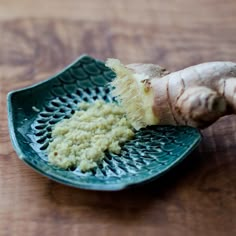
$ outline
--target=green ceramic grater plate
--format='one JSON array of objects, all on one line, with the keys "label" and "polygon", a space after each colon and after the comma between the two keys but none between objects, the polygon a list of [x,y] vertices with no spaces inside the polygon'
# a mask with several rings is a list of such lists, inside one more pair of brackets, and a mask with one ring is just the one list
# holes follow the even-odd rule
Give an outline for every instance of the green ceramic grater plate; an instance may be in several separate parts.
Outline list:
[{"label": "green ceramic grater plate", "polygon": [[100,61],[85,55],[84,55],[56,75],[47,80],[33,86],[9,93],[8,96],[8,108],[9,130],[13,146],[20,159],[40,173],[58,182],[79,188],[95,190],[119,190],[155,179],[183,160],[198,144],[201,140],[201,136],[198,130],[190,127],[160,126],[153,126],[136,132],[134,139],[128,142],[123,146],[121,155],[109,154],[107,152],[106,157],[99,167],[89,172],[83,173],[78,169],[64,170],[48,164],[47,158],[46,149],[51,138],[51,132],[53,125],[65,118],[69,118],[75,111],[78,104],[82,101],[92,102],[97,99],[103,99],[109,102],[113,101],[108,84],[116,75]]}]

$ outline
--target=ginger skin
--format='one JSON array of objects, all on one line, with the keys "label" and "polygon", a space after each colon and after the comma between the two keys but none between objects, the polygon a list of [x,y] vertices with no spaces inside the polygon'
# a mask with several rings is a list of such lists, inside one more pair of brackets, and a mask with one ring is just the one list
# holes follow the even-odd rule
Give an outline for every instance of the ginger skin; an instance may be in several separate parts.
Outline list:
[{"label": "ginger skin", "polygon": [[[132,64],[124,66],[117,60],[108,58],[107,65],[115,71],[117,77],[112,83],[115,87],[114,94],[121,102],[126,110],[128,118],[132,121],[134,128],[138,129],[150,125],[186,125],[198,128],[203,128],[207,127],[223,116],[231,114],[236,114],[236,64],[231,62],[210,62],[192,66],[176,72],[170,73],[158,65],[148,64]],[[131,86],[132,81],[137,86]],[[128,76],[129,84],[126,83]],[[119,71],[123,71],[122,75]]]}]

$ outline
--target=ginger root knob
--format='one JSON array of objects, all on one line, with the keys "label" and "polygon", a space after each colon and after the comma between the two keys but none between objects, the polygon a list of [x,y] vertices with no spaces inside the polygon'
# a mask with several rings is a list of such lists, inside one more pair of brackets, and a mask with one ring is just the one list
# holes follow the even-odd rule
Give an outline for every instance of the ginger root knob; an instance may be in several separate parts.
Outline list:
[{"label": "ginger root knob", "polygon": [[236,64],[232,62],[210,62],[192,66],[176,72],[170,73],[158,65],[148,64],[132,64],[124,66],[117,59],[114,67],[114,62],[111,58],[106,64],[118,75],[112,83],[115,87],[114,94],[123,105],[135,129],[139,129],[149,125],[187,125],[199,128],[203,128],[209,126],[221,117],[230,114],[236,114]]}]

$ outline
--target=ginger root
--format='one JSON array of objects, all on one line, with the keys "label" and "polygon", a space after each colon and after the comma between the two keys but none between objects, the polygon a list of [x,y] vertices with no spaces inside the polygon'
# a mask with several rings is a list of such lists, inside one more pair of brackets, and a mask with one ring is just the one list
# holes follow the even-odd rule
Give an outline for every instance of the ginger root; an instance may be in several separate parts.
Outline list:
[{"label": "ginger root", "polygon": [[160,66],[151,64],[132,64],[125,66],[116,59],[108,59],[106,65],[112,69],[116,73],[117,77],[111,82],[114,87],[113,95],[116,96],[123,106],[130,121],[136,130],[149,125],[186,125],[200,128],[204,128],[210,125],[223,116],[231,114],[236,114],[236,64],[231,62],[210,62],[192,66],[176,72],[170,73]]}]

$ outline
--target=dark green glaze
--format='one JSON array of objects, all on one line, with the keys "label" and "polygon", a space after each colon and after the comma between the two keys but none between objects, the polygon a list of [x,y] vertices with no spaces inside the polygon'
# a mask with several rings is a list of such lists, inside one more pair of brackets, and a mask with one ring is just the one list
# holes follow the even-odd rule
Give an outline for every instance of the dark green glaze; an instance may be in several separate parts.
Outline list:
[{"label": "dark green glaze", "polygon": [[39,84],[23,89],[9,93],[8,98],[8,114],[10,135],[14,147],[19,157],[30,166],[42,174],[58,182],[80,188],[98,190],[119,190],[124,188],[151,180],[158,177],[185,158],[197,145],[201,141],[201,136],[197,129],[189,127],[160,126],[150,127],[137,132],[134,139],[128,142],[123,146],[121,156],[107,153],[104,161],[95,170],[85,173],[81,173],[79,169],[71,170],[64,170],[51,165],[47,161],[46,149],[51,138],[51,130],[53,125],[64,118],[70,117],[77,108],[78,103],[82,101],[87,101],[92,102],[97,99],[104,99],[108,102],[114,101],[110,95],[110,89],[108,82],[114,78],[115,74],[101,62],[85,55],[80,58],[58,74],[51,78]]}]

